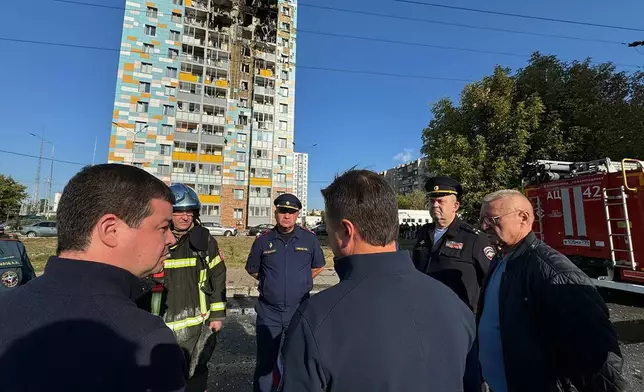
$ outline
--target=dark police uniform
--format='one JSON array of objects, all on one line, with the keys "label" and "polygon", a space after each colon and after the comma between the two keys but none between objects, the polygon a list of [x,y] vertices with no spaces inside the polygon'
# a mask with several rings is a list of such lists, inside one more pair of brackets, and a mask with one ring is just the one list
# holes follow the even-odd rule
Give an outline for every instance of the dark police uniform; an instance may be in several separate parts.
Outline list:
[{"label": "dark police uniform", "polygon": [[[255,240],[248,258],[246,269],[249,274],[259,274],[259,290],[260,296],[255,308],[257,313],[256,329],[257,347],[257,361],[254,379],[254,391],[270,391],[272,386],[272,375],[279,349],[282,334],[286,329],[294,312],[302,301],[309,297],[309,293],[313,286],[312,269],[324,267],[325,263],[324,256],[317,238],[313,233],[296,225],[293,232],[288,234],[281,234],[276,227],[263,233]],[[284,194],[275,199],[275,205],[279,208],[301,209],[301,203],[294,195]]]},{"label": "dark police uniform", "polygon": [[[413,262],[417,269],[442,282],[452,289],[472,310],[476,311],[480,287],[489,269],[490,262],[497,252],[490,244],[486,234],[455,217],[454,221],[448,226],[447,230],[438,241],[434,241],[436,228],[434,223],[425,224],[418,232],[417,240],[412,253]],[[453,194],[459,197],[463,191],[459,183],[448,177],[435,177],[428,180],[426,187],[432,197],[438,197]]]},{"label": "dark police uniform", "polygon": [[304,301],[293,318],[286,334],[277,369],[279,376],[279,391],[288,392],[316,391],[337,392],[378,391],[384,392],[415,391],[455,392],[480,390],[477,358],[472,350],[475,337],[474,315],[450,289],[414,269],[408,251],[349,256],[335,260],[335,268],[341,282]]},{"label": "dark police uniform", "polygon": [[19,240],[4,234],[0,234],[0,292],[12,289],[21,285],[25,284],[36,277],[33,267],[30,262],[24,244]]}]

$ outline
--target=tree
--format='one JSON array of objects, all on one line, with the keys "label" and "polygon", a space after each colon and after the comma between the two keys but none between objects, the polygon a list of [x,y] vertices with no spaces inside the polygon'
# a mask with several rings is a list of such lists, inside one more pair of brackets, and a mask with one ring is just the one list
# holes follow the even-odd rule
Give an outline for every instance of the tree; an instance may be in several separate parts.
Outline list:
[{"label": "tree", "polygon": [[524,164],[535,159],[547,159],[571,161],[584,161],[609,157],[616,160],[626,157],[644,158],[644,134],[641,130],[644,123],[644,73],[638,72],[631,75],[617,71],[611,63],[592,65],[589,61],[565,63],[553,56],[544,56],[535,52],[526,66],[512,75],[508,68],[496,67],[493,74],[463,88],[458,107],[449,98],[438,101],[432,108],[433,118],[422,134],[422,152],[427,158],[427,169],[433,173],[451,176],[460,181],[466,191],[462,201],[462,213],[469,220],[477,218],[479,200],[487,193],[503,188],[516,188],[521,186],[521,170]]},{"label": "tree", "polygon": [[450,176],[458,180],[467,191],[461,201],[463,215],[467,219],[475,219],[478,201],[491,190],[504,186],[519,186],[519,179],[523,162],[529,150],[529,139],[534,130],[538,129],[544,108],[541,100],[537,97],[513,104],[513,96],[514,82],[507,69],[496,67],[494,74],[466,87],[461,94],[461,106],[456,108],[449,99],[440,100],[432,109],[434,118],[423,132],[423,146],[422,151],[427,157],[427,166],[431,172]]},{"label": "tree", "polygon": [[397,194],[398,209],[421,210],[426,209],[426,195],[424,191],[420,190],[418,190],[405,194]]},{"label": "tree", "polygon": [[10,215],[15,214],[19,211],[21,203],[27,196],[27,192],[26,191],[27,187],[19,183],[12,178],[0,174],[0,222]]}]

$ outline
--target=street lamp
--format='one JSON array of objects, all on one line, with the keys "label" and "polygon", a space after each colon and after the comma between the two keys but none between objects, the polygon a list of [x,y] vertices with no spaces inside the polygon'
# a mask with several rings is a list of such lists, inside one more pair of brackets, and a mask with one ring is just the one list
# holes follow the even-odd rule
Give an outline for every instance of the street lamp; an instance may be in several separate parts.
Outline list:
[{"label": "street lamp", "polygon": [[41,136],[32,133],[29,134],[41,140],[39,159],[36,178],[36,182],[34,186],[35,203],[38,204],[39,203],[38,196],[39,196],[38,191],[40,179],[40,173],[42,156],[42,152],[43,144],[46,143],[50,144],[52,148],[51,155],[50,175],[47,181],[48,185],[48,194],[45,205],[45,213],[49,215],[49,208],[52,203],[51,200],[52,194],[53,176],[53,172],[55,152],[55,148],[54,143],[50,141]]}]

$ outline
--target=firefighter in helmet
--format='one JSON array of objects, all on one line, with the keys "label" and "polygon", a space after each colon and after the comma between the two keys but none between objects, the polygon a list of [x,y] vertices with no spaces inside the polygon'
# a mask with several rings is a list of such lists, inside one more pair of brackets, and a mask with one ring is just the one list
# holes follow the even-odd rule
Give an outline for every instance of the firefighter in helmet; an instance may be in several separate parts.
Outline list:
[{"label": "firefighter in helmet", "polygon": [[201,204],[195,191],[184,184],[175,184],[170,187],[176,199],[173,209],[172,230],[178,242],[170,248],[170,258],[166,260],[162,271],[151,278],[155,285],[150,294],[146,296],[139,302],[140,306],[161,317],[169,328],[173,330],[178,343],[185,353],[188,366],[188,380],[187,391],[205,391],[207,387],[207,364],[211,357],[216,343],[216,333],[220,331],[226,312],[226,267],[216,239],[200,224],[199,215]]}]

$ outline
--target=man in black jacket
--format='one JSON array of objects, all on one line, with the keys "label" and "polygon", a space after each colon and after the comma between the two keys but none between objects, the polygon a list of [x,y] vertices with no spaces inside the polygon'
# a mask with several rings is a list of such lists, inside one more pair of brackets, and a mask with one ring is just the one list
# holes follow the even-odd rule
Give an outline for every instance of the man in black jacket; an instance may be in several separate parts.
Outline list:
[{"label": "man in black jacket", "polygon": [[501,252],[494,260],[482,291],[477,318],[480,360],[483,378],[494,392],[540,392],[569,391],[616,392],[625,390],[625,382],[621,373],[623,363],[615,331],[609,320],[607,307],[587,276],[563,255],[537,239],[532,231],[534,219],[532,206],[524,195],[514,190],[502,190],[484,197],[481,211],[482,228],[498,240]]},{"label": "man in black jacket", "polygon": [[[407,252],[395,252],[398,229],[397,203],[394,192],[384,179],[373,172],[362,170],[351,170],[338,178],[322,193],[325,199],[329,244],[335,256],[335,268],[340,278],[340,283],[304,301],[295,314],[287,331],[278,370],[282,374],[280,390],[285,392],[424,391],[471,391],[481,384],[478,376],[472,381],[466,366],[474,340],[474,314],[448,287],[416,270]],[[477,373],[476,356],[470,356],[474,366],[467,368]],[[463,380],[466,373],[468,382],[464,389]]]},{"label": "man in black jacket", "polygon": [[58,256],[49,259],[42,277],[0,295],[0,368],[3,375],[0,390],[5,391],[151,391],[182,391],[184,386],[185,361],[172,333],[159,318],[137,308],[133,301],[148,290],[140,279],[160,271],[175,240],[170,228],[174,198],[169,188],[161,181],[141,169],[125,165],[107,164],[87,167],[73,177],[65,188],[57,210],[58,230]]}]

